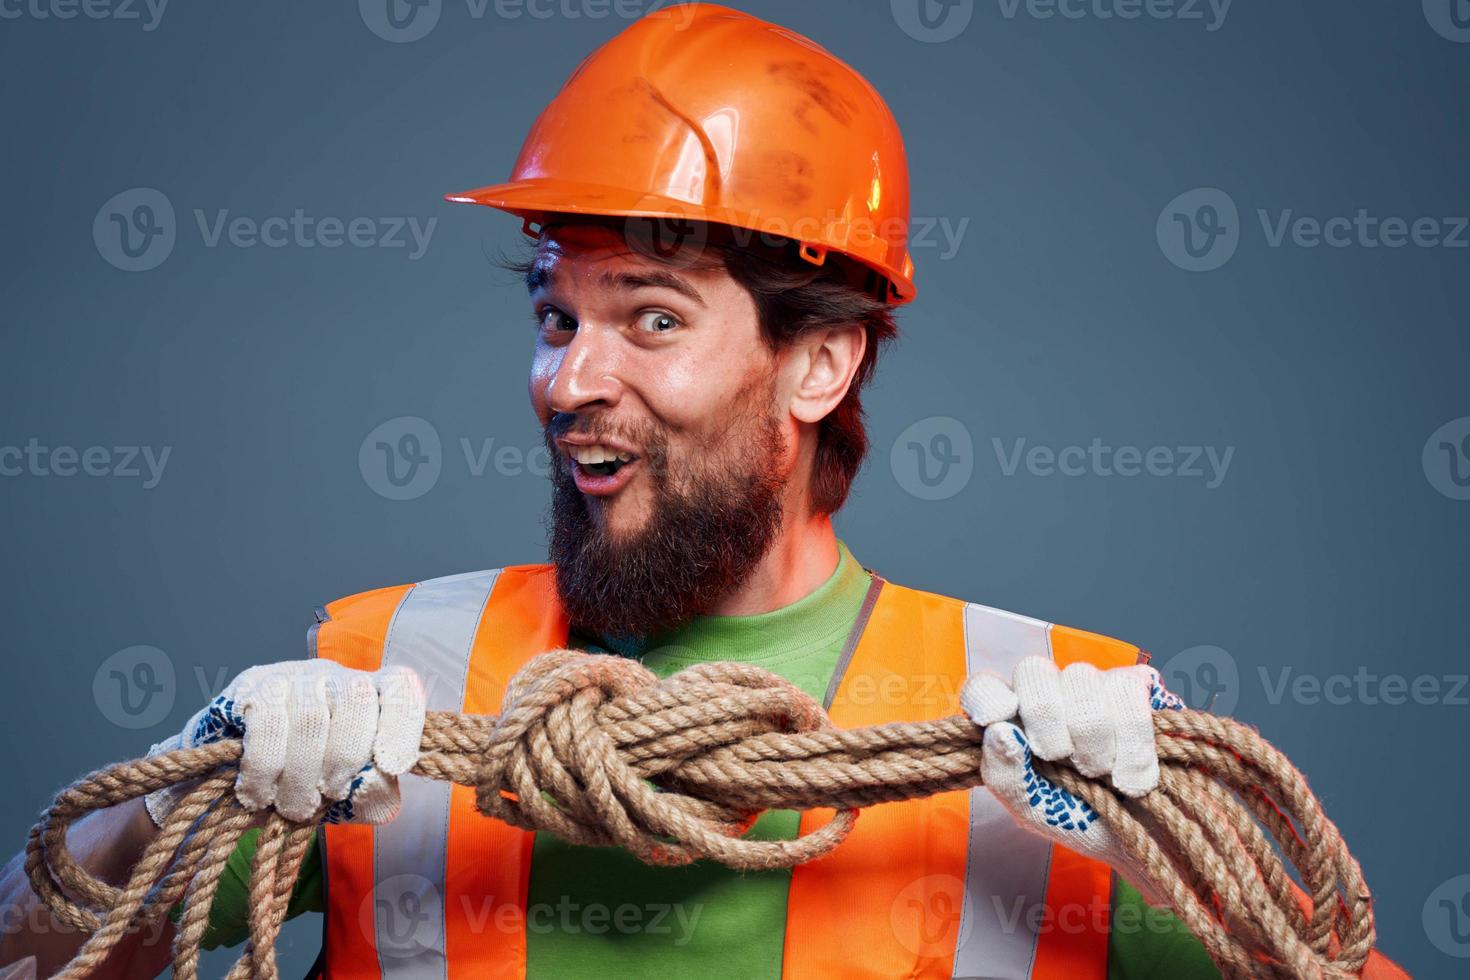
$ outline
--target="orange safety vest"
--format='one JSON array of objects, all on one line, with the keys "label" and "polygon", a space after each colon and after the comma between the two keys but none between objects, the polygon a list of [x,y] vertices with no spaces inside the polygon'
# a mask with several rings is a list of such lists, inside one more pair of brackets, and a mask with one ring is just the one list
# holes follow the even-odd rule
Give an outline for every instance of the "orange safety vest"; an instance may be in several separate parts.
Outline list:
[{"label": "orange safety vest", "polygon": [[[986,789],[978,788],[866,808],[848,839],[829,857],[792,870],[782,975],[803,978],[1105,978],[1112,876],[1109,867],[1020,829]],[[410,775],[402,777],[403,808],[394,821],[381,825],[323,825],[326,892],[323,959],[326,978],[523,978],[526,973],[526,902],[534,834],[478,814],[472,789]],[[407,663],[423,677],[430,709],[497,714],[508,679],[535,654],[567,645],[568,619],[556,593],[553,566],[539,563],[471,573],[349,596],[319,610],[308,641],[313,654],[360,670]],[[1015,661],[1032,654],[1050,656],[1060,665],[1084,660],[1104,669],[1139,662],[1139,648],[1119,641],[888,582],[875,574],[824,701],[839,727],[942,718],[959,712],[958,691],[967,674],[987,668],[1009,677]],[[803,833],[830,819],[831,810],[803,814]]]}]

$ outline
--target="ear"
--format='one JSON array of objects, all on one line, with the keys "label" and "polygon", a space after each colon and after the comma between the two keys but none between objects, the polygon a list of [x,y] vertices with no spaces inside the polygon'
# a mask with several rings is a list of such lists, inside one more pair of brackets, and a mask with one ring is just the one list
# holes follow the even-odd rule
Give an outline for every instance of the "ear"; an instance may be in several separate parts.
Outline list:
[{"label": "ear", "polygon": [[800,422],[817,423],[833,411],[846,395],[866,349],[866,330],[859,324],[845,324],[815,331],[797,341],[789,351],[790,413]]}]

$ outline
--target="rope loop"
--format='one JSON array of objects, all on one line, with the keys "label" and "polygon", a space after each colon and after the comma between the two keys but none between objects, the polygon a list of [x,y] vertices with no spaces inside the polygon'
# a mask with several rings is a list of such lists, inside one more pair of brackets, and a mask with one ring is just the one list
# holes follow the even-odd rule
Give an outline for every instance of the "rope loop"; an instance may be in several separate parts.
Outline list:
[{"label": "rope loop", "polygon": [[679,866],[706,857],[745,871],[787,867],[820,857],[839,845],[856,820],[856,809],[844,809],[833,822],[792,842],[742,839],[762,809],[737,800],[710,799],[680,791],[672,781],[661,787],[656,781],[709,757],[712,752],[760,733],[816,731],[831,724],[814,699],[789,682],[759,668],[733,663],[704,664],[687,669],[662,682],[639,662],[629,659],[555,650],[534,659],[513,679],[475,776],[477,809],[483,814],[529,830],[548,830],[571,844],[624,847],[648,864]]},{"label": "rope loop", "polygon": [[[532,659],[509,681],[499,717],[429,712],[413,774],[473,787],[479,812],[527,830],[550,832],[573,844],[623,847],[651,865],[680,865],[707,858],[743,871],[787,867],[819,859],[841,845],[863,807],[980,787],[983,730],[964,717],[836,729],[816,701],[793,684],[748,663],[704,663],[661,680],[636,660],[558,649]],[[1159,788],[1136,800],[1059,763],[1036,762],[1040,773],[1094,808],[1126,850],[1138,884],[1163,897],[1227,977],[1347,978],[1361,972],[1375,939],[1371,897],[1357,863],[1297,769],[1250,726],[1188,709],[1153,714],[1161,774]],[[59,920],[92,934],[57,977],[80,978],[95,972],[127,930],[159,919],[183,899],[172,952],[175,977],[197,980],[200,945],[219,878],[241,835],[262,817],[244,810],[233,794],[242,742],[228,740],[115,765],[83,777],[59,793],[29,834],[25,865],[34,891]],[[250,938],[226,980],[278,979],[273,948],[306,850],[328,808],[326,803],[311,819],[293,823],[272,810],[264,816],[250,880]],[[119,888],[92,877],[66,850],[66,829],[85,814],[182,782],[189,788]],[[833,809],[829,822],[793,840],[751,840],[745,834],[766,809]]]}]

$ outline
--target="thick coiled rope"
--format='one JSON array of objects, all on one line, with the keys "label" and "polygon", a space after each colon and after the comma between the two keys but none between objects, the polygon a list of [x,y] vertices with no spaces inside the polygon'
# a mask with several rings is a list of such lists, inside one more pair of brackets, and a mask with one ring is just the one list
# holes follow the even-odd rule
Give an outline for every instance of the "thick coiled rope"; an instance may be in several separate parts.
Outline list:
[{"label": "thick coiled rope", "polygon": [[[650,864],[677,865],[705,857],[744,871],[784,867],[819,858],[839,846],[865,806],[979,786],[983,731],[964,717],[845,730],[835,728],[812,697],[761,668],[732,662],[694,666],[661,681],[634,660],[559,649],[533,659],[510,681],[500,717],[429,712],[414,773],[475,788],[479,811],[527,830],[546,830],[571,843],[622,846]],[[1231,720],[1188,710],[1154,713],[1162,779],[1156,791],[1134,800],[1063,765],[1036,761],[1043,775],[1095,808],[1148,878],[1138,883],[1164,898],[1227,976],[1347,977],[1360,973],[1375,939],[1371,900],[1358,866],[1298,771],[1252,729]],[[174,976],[194,980],[209,908],[227,858],[255,818],[233,798],[241,742],[227,741],[119,764],[88,775],[61,792],[30,832],[26,865],[33,888],[58,918],[92,934],[58,977],[86,977],[130,928],[156,921],[183,898],[173,951]],[[65,848],[66,827],[85,814],[186,780],[195,782],[119,888],[97,880],[76,863]],[[259,837],[250,882],[250,938],[227,978],[277,978],[273,949],[303,857],[319,820],[292,823],[271,810]],[[836,809],[827,825],[793,840],[747,840],[742,836],[762,809]],[[1295,868],[1311,908],[1300,905],[1287,864]]]}]

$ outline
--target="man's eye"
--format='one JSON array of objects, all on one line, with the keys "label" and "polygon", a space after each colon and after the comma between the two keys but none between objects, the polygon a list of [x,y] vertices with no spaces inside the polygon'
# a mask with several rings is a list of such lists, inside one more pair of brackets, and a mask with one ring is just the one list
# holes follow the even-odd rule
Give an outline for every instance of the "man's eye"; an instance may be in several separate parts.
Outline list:
[{"label": "man's eye", "polygon": [[679,320],[671,314],[655,311],[650,311],[641,315],[637,322],[639,329],[651,332],[667,332],[681,325]]},{"label": "man's eye", "polygon": [[575,330],[577,326],[576,320],[556,309],[547,309],[540,315],[539,322],[540,328],[548,332],[566,331]]}]

